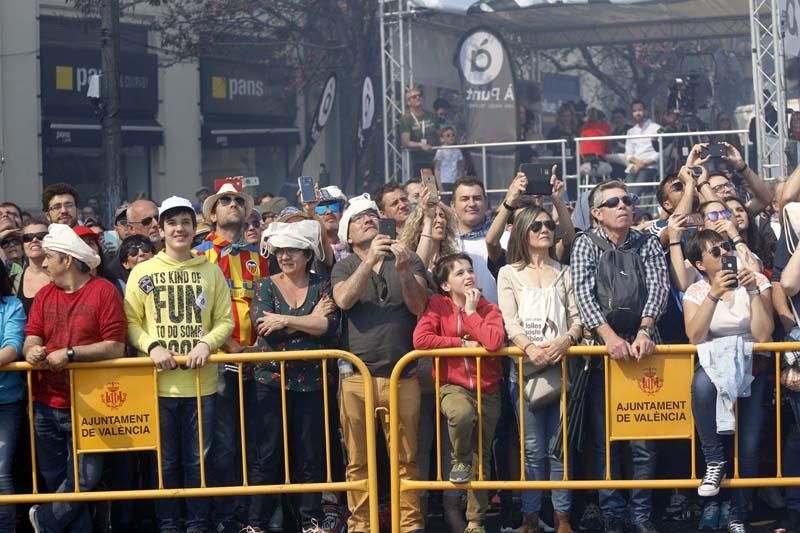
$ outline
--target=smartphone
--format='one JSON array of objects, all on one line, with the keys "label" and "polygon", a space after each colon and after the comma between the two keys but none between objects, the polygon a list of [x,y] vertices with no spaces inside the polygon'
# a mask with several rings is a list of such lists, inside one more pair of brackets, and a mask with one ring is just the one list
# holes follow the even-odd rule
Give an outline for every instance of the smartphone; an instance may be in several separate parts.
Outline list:
[{"label": "smartphone", "polygon": [[429,192],[429,199],[430,203],[439,203],[440,200],[438,190],[436,186],[435,177],[431,169],[427,168],[421,168],[420,173],[422,183]]},{"label": "smartphone", "polygon": [[316,196],[314,188],[314,178],[311,176],[302,176],[298,178],[298,185],[300,192],[300,199],[303,203],[316,201]]},{"label": "smartphone", "polygon": [[710,145],[709,150],[709,155],[712,157],[722,157],[727,155],[727,149],[725,145],[717,143]]},{"label": "smartphone", "polygon": [[687,215],[684,221],[684,227],[700,227],[704,226],[704,215],[697,213],[694,213]]},{"label": "smartphone", "polygon": [[552,186],[550,183],[552,164],[546,163],[525,163],[520,165],[519,172],[524,173],[528,180],[525,195],[546,195],[548,196],[552,194]]},{"label": "smartphone", "polygon": [[397,234],[396,225],[396,221],[393,219],[380,219],[378,227],[378,233],[389,237],[392,239],[396,239]]},{"label": "smartphone", "polygon": [[[737,260],[735,256],[731,255],[727,255],[721,257],[722,270],[727,270],[733,272],[735,276],[738,272]],[[734,283],[729,287],[733,288],[738,286],[738,281],[734,279]]]}]

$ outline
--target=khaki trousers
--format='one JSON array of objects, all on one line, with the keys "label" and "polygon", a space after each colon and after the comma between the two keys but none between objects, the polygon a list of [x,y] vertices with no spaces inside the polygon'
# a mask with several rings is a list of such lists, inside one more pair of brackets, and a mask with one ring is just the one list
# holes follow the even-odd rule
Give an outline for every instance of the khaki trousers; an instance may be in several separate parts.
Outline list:
[{"label": "khaki trousers", "polygon": [[[478,480],[479,468],[479,458],[476,445],[478,436],[477,424],[478,420],[477,393],[457,385],[445,384],[440,387],[441,412],[447,420],[449,436],[452,444],[451,460],[472,464],[472,480]],[[498,420],[501,413],[501,402],[499,394],[481,393],[482,437],[483,480],[490,479],[492,445]],[[470,490],[467,494],[467,520],[482,523],[488,508],[488,491],[476,491]]]},{"label": "khaki trousers", "polygon": [[[348,481],[362,480],[367,478],[366,416],[375,416],[375,413],[365,413],[364,378],[358,373],[341,381],[340,407],[341,421],[348,458],[346,473]],[[388,416],[380,416],[379,420],[385,436],[389,453],[397,453],[399,457],[399,475],[405,479],[419,479],[419,474],[416,459],[420,396],[419,382],[415,377],[399,380],[399,443],[389,443],[389,429]],[[420,511],[418,492],[404,490],[401,494],[400,508],[401,518],[401,532],[405,533],[424,528],[424,521]],[[369,532],[369,510],[367,492],[348,492],[348,506],[351,513],[348,523],[348,532]],[[372,378],[375,408],[389,409],[389,378]]]}]

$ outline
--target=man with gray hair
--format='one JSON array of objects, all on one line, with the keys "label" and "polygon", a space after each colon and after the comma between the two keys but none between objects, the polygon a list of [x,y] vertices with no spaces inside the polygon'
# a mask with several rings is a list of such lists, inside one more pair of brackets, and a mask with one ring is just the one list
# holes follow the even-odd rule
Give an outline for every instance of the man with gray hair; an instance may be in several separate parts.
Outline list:
[{"label": "man with gray hair", "polygon": [[126,212],[127,226],[129,234],[137,234],[149,238],[158,253],[164,247],[158,223],[158,208],[156,204],[150,200],[140,199],[131,203],[128,207]]},{"label": "man with gray hair", "polygon": [[[37,293],[32,305],[25,332],[23,351],[26,361],[40,370],[33,373],[31,391],[34,409],[34,423],[37,464],[50,492],[73,492],[75,483],[73,461],[71,408],[69,374],[64,368],[68,363],[98,361],[125,356],[127,322],[121,298],[115,286],[101,277],[93,277],[90,272],[100,264],[100,257],[66,224],[51,224],[42,243],[45,255],[43,265],[52,281]],[[31,506],[29,517],[35,531],[92,531],[91,519],[85,503],[59,502]],[[89,491],[96,487],[102,475],[103,454],[81,454],[79,460],[80,492]]]},{"label": "man with gray hair", "polygon": [[[575,238],[571,262],[572,280],[576,301],[584,327],[592,332],[597,343],[605,346],[612,360],[640,360],[654,352],[658,337],[655,325],[666,307],[669,285],[668,271],[661,246],[654,235],[633,230],[633,200],[624,182],[613,180],[597,184],[591,196],[591,214],[598,224]],[[602,359],[598,358],[591,369],[588,401],[595,440],[595,474],[603,479],[605,475],[605,380]],[[606,524],[606,533],[622,533],[625,529],[626,502],[618,490],[600,490],[600,504]],[[655,441],[634,440],[630,442],[633,458],[633,479],[653,479],[655,472]],[[637,533],[658,533],[650,518],[652,507],[651,490],[632,490],[630,505]],[[620,443],[613,443],[611,449],[612,479],[619,477],[622,461]],[[614,301],[623,294],[633,296],[629,301]],[[619,309],[630,309],[629,313],[621,314]]]}]

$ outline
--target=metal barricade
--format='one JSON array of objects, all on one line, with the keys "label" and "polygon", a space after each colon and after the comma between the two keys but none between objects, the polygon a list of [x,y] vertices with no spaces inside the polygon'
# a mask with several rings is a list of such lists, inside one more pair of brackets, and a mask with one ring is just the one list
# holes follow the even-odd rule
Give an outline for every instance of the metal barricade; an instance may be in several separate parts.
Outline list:
[{"label": "metal barricade", "polygon": [[[568,356],[604,357],[605,375],[605,424],[606,466],[604,479],[576,480],[569,478],[570,447],[567,441],[567,411],[568,391],[562,386],[561,399],[564,477],[561,481],[532,481],[525,478],[524,418],[526,409],[523,394],[523,384],[519,383],[520,479],[510,480],[487,480],[483,468],[482,434],[483,430],[482,393],[479,386],[475,389],[477,404],[477,444],[478,465],[473,481],[456,484],[442,478],[442,432],[439,369],[442,358],[476,357],[477,383],[481,383],[481,359],[486,357],[507,356],[517,359],[518,375],[523,376],[523,352],[515,347],[493,352],[472,348],[455,348],[436,350],[418,350],[407,353],[394,367],[390,382],[390,442],[399,438],[399,418],[396,414],[398,401],[398,383],[404,369],[419,358],[432,357],[435,376],[435,440],[438,462],[434,481],[401,479],[399,475],[399,461],[396,455],[390,456],[392,532],[400,532],[399,495],[403,492],[459,489],[464,490],[548,490],[557,489],[580,490],[615,489],[696,489],[701,481],[696,472],[696,441],[693,414],[691,408],[691,384],[694,373],[696,345],[657,345],[656,353],[637,362],[611,361],[604,346],[577,346],[569,349]],[[679,417],[674,415],[678,408],[670,404],[672,415],[656,416],[656,424],[662,417],[665,422],[663,434],[626,434],[624,428],[618,431],[613,426],[611,381],[615,372],[625,372],[637,365],[637,369],[644,370],[641,387],[651,391],[664,386],[664,374],[659,377],[659,372],[668,372],[670,379],[678,379],[684,372],[686,381],[677,388],[685,393]],[[682,479],[623,480],[611,478],[611,446],[613,442],[636,440],[684,440],[691,440],[691,456],[690,477]],[[752,352],[769,352],[774,353],[776,435],[775,450],[777,466],[774,477],[739,478],[739,439],[738,430],[734,433],[733,472],[722,483],[722,487],[735,488],[771,486],[800,486],[800,477],[784,477],[782,465],[781,430],[781,352],[800,350],[800,342],[755,343]],[[566,380],[568,357],[564,357],[561,364],[562,380]],[[674,417],[684,423],[666,422]],[[682,361],[686,364],[674,364]]]},{"label": "metal barricade", "polygon": [[[328,379],[322,379],[325,449],[325,482],[292,483],[286,401],[286,362],[321,360],[321,374],[327,377],[330,360],[345,359],[363,375],[369,377],[370,373],[363,361],[349,352],[331,349],[302,351],[212,355],[208,364],[235,364],[238,368],[238,396],[242,486],[208,486],[203,441],[203,424],[198,422],[198,439],[200,454],[200,486],[193,488],[164,488],[159,412],[158,379],[159,372],[146,357],[125,358],[89,363],[71,363],[65,368],[69,375],[72,425],[72,445],[75,458],[86,454],[143,451],[154,451],[157,461],[158,488],[147,489],[80,491],[80,483],[74,483],[75,491],[60,493],[40,492],[37,475],[33,396],[28,393],[27,414],[30,425],[31,478],[33,490],[28,494],[0,495],[0,504],[155,499],[316,492],[367,492],[369,500],[370,532],[379,533],[378,502],[373,381],[364,378],[365,437],[367,452],[367,479],[334,482],[332,478],[330,415]],[[284,482],[276,485],[253,485],[249,483],[246,443],[245,384],[243,372],[245,365],[277,360],[280,364]],[[99,437],[93,425],[113,418],[124,421],[114,429],[105,431],[106,435],[150,434],[154,437],[148,445],[99,448],[92,448],[92,437]],[[151,413],[135,415],[106,415],[91,408],[91,401],[96,400],[109,407],[109,412],[117,412],[129,400],[140,406],[149,403],[154,407]],[[0,371],[26,372],[28,390],[31,391],[33,372],[40,371],[27,363],[17,362],[0,367]],[[198,421],[202,418],[200,369],[191,370],[184,366],[171,372],[194,372]],[[74,480],[79,480],[79,461],[72,460]],[[176,356],[177,365],[187,365],[187,356]],[[82,437],[87,438],[88,448],[82,445]],[[152,395],[149,399],[141,389],[146,389]],[[133,376],[137,377],[138,382],[126,381]],[[125,423],[140,424],[128,427]]]}]

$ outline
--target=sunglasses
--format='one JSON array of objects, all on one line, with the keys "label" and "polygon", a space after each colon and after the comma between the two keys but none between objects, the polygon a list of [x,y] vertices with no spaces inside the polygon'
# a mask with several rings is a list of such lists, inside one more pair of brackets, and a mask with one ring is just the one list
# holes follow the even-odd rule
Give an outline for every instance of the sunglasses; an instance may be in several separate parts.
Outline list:
[{"label": "sunglasses", "polygon": [[726,209],[721,211],[715,211],[707,212],[705,215],[708,220],[712,222],[715,222],[721,219],[730,219],[731,215],[730,211]]},{"label": "sunglasses", "polygon": [[597,207],[617,208],[621,201],[624,205],[629,207],[633,205],[633,201],[632,196],[626,195],[621,197],[613,197],[608,199],[604,202]]},{"label": "sunglasses", "polygon": [[556,223],[551,220],[547,220],[543,221],[535,221],[530,224],[529,230],[539,234],[543,227],[547,229],[552,232],[554,232],[556,228]]},{"label": "sunglasses", "polygon": [[154,249],[152,246],[144,245],[139,245],[137,246],[133,246],[129,249],[127,253],[128,257],[133,257],[138,256],[140,252],[145,253],[154,253]]},{"label": "sunglasses", "polygon": [[724,241],[719,244],[714,246],[706,252],[710,254],[715,258],[721,257],[723,251],[729,252],[733,250],[733,247],[730,242]]},{"label": "sunglasses", "polygon": [[218,199],[218,203],[223,206],[227,206],[234,202],[240,207],[244,207],[246,203],[245,199],[241,197],[235,196],[237,197],[229,196],[223,196]]},{"label": "sunglasses", "polygon": [[44,231],[45,232],[30,233],[26,233],[22,235],[23,243],[31,243],[35,239],[43,242],[44,237],[48,235],[48,232]]},{"label": "sunglasses", "polygon": [[322,205],[318,205],[315,209],[316,214],[322,216],[329,212],[336,213],[341,213],[341,204],[338,202],[334,202],[334,203]]},{"label": "sunglasses", "polygon": [[149,216],[144,218],[140,221],[130,221],[127,223],[134,224],[139,224],[143,226],[150,226],[157,219],[153,216]]},{"label": "sunglasses", "polygon": [[16,238],[11,238],[13,239],[7,239],[0,242],[0,248],[5,249],[10,247],[13,246],[21,245],[21,241],[20,240]]},{"label": "sunglasses", "polygon": [[249,221],[244,221],[243,226],[244,231],[245,231],[249,230],[252,226],[253,229],[260,229],[261,225],[261,221],[259,220],[253,220]]}]

